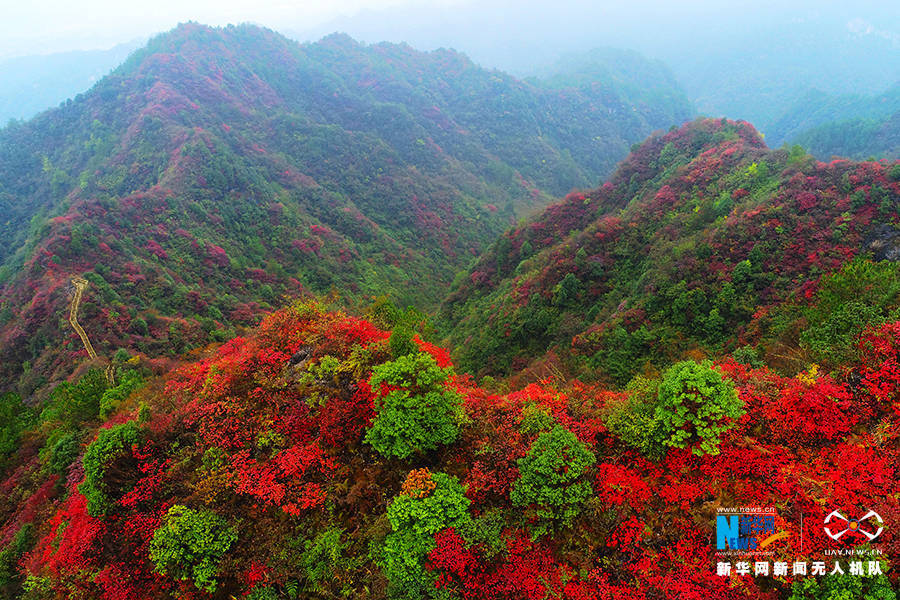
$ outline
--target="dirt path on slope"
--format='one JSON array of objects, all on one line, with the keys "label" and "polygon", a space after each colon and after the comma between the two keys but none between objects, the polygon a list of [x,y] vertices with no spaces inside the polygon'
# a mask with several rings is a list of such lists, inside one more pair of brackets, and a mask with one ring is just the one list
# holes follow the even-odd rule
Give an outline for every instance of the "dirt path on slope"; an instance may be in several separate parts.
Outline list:
[{"label": "dirt path on slope", "polygon": [[[69,323],[81,339],[90,359],[93,360],[98,357],[85,331],[78,322],[77,315],[83,294],[89,283],[86,279],[77,276],[72,278],[72,283],[75,287],[75,293],[70,303],[69,316]],[[114,385],[114,380],[113,365],[110,363],[105,370],[106,379],[110,385]]]}]

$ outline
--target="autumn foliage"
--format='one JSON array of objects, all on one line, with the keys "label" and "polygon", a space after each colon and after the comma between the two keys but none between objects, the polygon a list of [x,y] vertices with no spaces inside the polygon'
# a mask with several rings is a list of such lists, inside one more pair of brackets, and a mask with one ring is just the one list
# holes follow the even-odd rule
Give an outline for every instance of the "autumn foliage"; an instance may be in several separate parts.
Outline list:
[{"label": "autumn foliage", "polygon": [[[669,386],[714,372],[704,384],[738,396],[745,412],[717,414],[717,452],[694,452],[706,443],[694,424],[686,437],[649,456],[620,434],[623,411],[643,409],[628,398],[650,397],[651,380],[618,393],[574,382],[556,385],[545,381],[499,396],[436,366],[441,354],[426,363],[441,377],[404,384],[444,386],[462,400],[457,437],[408,457],[383,458],[364,438],[377,421],[373,374],[392,362],[388,333],[362,320],[303,302],[268,316],[252,335],[235,339],[175,372],[137,407],[115,417],[118,424],[86,437],[65,478],[44,479],[35,447],[19,449],[23,467],[6,469],[4,490],[18,490],[14,501],[4,499],[1,549],[19,552],[3,585],[41,591],[46,597],[151,598],[299,597],[322,593],[357,597],[514,598],[654,598],[675,593],[684,598],[786,598],[807,588],[790,577],[767,582],[751,577],[716,575],[714,550],[716,506],[776,506],[780,527],[795,534],[799,512],[809,521],[824,518],[827,507],[869,506],[887,519],[899,517],[897,376],[898,330],[896,322],[870,330],[859,340],[862,362],[848,365],[845,375],[825,375],[811,369],[789,377],[728,359],[669,376]],[[801,553],[797,537],[789,537],[777,551],[813,559],[833,545],[823,533],[809,530]],[[375,387],[401,389],[399,382],[375,378]],[[885,530],[882,544],[897,548],[893,531]]]}]

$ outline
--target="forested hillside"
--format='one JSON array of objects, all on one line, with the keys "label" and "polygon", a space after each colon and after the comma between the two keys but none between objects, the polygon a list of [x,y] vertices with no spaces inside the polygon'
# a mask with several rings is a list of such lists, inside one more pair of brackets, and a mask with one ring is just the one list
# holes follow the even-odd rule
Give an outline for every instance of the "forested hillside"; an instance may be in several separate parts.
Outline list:
[{"label": "forested hillside", "polygon": [[[900,333],[897,322],[867,331],[839,379],[811,369],[792,377],[729,360],[677,363],[657,377],[643,377],[622,394],[574,382],[534,384],[505,395],[481,388],[455,370],[445,351],[406,333],[304,302],[270,315],[250,336],[233,339],[163,380],[151,375],[152,364],[126,354],[115,363],[118,385],[109,388],[98,370],[56,388],[42,411],[22,406],[14,396],[3,396],[0,409],[19,415],[0,429],[0,595],[21,599],[82,598],[109,600],[247,598],[253,600],[316,598],[488,600],[713,598],[727,600],[895,599],[897,536],[891,527],[875,542],[884,555],[848,556],[868,539],[854,529],[835,543],[820,526],[830,507],[865,505],[888,524],[898,520],[898,412]],[[765,561],[842,568],[842,574],[754,576],[716,553],[716,510],[736,506],[769,506],[774,533]]]},{"label": "forested hillside", "polygon": [[[221,2],[178,7],[229,22],[222,9],[291,27],[301,15],[347,10],[363,25],[409,28],[408,11],[493,51],[534,67],[526,80],[483,67],[455,49],[420,51],[406,44],[365,44],[341,33],[303,44],[256,25],[208,27],[190,21],[152,39],[89,90],[33,119],[0,128],[0,600],[896,600],[900,584],[900,158],[897,151],[900,87],[893,88],[900,38],[888,17],[898,9],[797,3],[736,8],[725,3],[630,3],[396,2],[388,12],[366,11],[367,2],[287,3],[279,1],[238,8]],[[46,39],[52,26],[99,36],[97,8],[70,6],[71,24],[22,4],[6,13],[5,30],[42,28],[0,38],[0,49]],[[758,115],[762,129],[742,120],[699,118],[667,65],[626,49],[582,49],[630,37],[629,29],[670,58],[696,100],[711,110]],[[117,33],[134,21],[111,4],[103,13],[105,29]],[[855,88],[880,96],[838,96]],[[172,6],[148,7],[171,19]]]},{"label": "forested hillside", "polygon": [[89,282],[78,317],[100,355],[108,359],[119,348],[170,357],[212,340],[221,341],[288,297],[336,290],[352,305],[383,294],[420,307],[436,304],[453,275],[518,218],[572,188],[594,185],[624,156],[630,143],[691,114],[686,102],[674,100],[667,110],[632,101],[612,85],[549,89],[481,68],[456,51],[419,52],[406,45],[362,45],[338,34],[313,44],[299,45],[268,30],[250,26],[215,29],[189,23],[156,38],[88,92],[32,120],[0,131],[0,389],[15,387],[24,394],[69,374],[85,349],[65,320],[73,275]]},{"label": "forested hillside", "polygon": [[860,159],[873,158],[884,158],[895,159],[900,156],[900,108],[890,116],[881,118],[854,118],[823,124],[805,131],[796,136],[795,142],[804,146],[817,156],[830,158],[836,156]]},{"label": "forested hillside", "polygon": [[900,82],[883,93],[874,96],[854,95],[830,95],[819,92],[812,92],[799,101],[775,124],[770,132],[774,140],[785,140],[802,145],[821,160],[829,160],[834,156],[857,159],[878,158],[897,158],[900,154]]},{"label": "forested hillside", "polygon": [[531,366],[557,368],[561,363],[570,373],[623,385],[639,372],[652,373],[685,356],[734,354],[754,364],[768,363],[794,372],[816,362],[832,368],[848,359],[863,326],[896,317],[900,302],[897,260],[900,255],[900,162],[819,162],[798,147],[770,151],[749,123],[699,120],[642,143],[600,189],[571,194],[539,216],[507,232],[457,281],[440,314],[461,368],[474,373],[509,375]]}]

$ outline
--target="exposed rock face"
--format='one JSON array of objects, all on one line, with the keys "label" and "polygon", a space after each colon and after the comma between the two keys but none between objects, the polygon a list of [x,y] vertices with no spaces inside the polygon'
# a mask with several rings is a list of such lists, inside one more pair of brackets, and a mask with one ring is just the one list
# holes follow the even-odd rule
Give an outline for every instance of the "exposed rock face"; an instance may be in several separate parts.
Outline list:
[{"label": "exposed rock face", "polygon": [[875,228],[871,234],[865,241],[865,249],[872,252],[874,260],[887,260],[897,262],[900,258],[900,231],[888,224],[881,224]]}]

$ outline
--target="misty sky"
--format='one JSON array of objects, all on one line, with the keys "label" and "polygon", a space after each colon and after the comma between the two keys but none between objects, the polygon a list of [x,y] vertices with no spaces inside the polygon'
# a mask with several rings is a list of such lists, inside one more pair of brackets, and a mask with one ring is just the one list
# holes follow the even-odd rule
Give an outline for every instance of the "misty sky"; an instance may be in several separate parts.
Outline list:
[{"label": "misty sky", "polygon": [[376,10],[395,7],[436,7],[468,3],[472,0],[157,0],[138,2],[131,0],[8,0],[0,9],[0,57],[40,54],[77,49],[101,49],[170,29],[180,22],[191,20],[212,25],[246,22],[259,23],[275,29],[291,28],[298,30],[309,29],[342,16],[352,16],[365,9]]},{"label": "misty sky", "polygon": [[81,49],[103,49],[168,30],[180,22],[191,20],[212,25],[253,22],[275,29],[313,36],[339,27],[360,38],[372,37],[398,41],[403,37],[415,45],[453,45],[466,22],[488,20],[500,27],[507,26],[506,37],[520,29],[523,40],[534,37],[537,26],[559,33],[570,29],[572,38],[594,35],[594,45],[629,45],[658,54],[666,51],[666,46],[654,52],[654,44],[668,43],[671,49],[678,36],[713,37],[765,20],[777,24],[817,17],[825,12],[847,22],[858,18],[861,27],[874,27],[876,35],[893,36],[900,45],[900,12],[896,3],[882,0],[857,0],[851,3],[832,3],[807,0],[680,0],[550,0],[252,0],[154,0],[145,3],[128,0],[8,0],[0,12],[0,58]]}]

